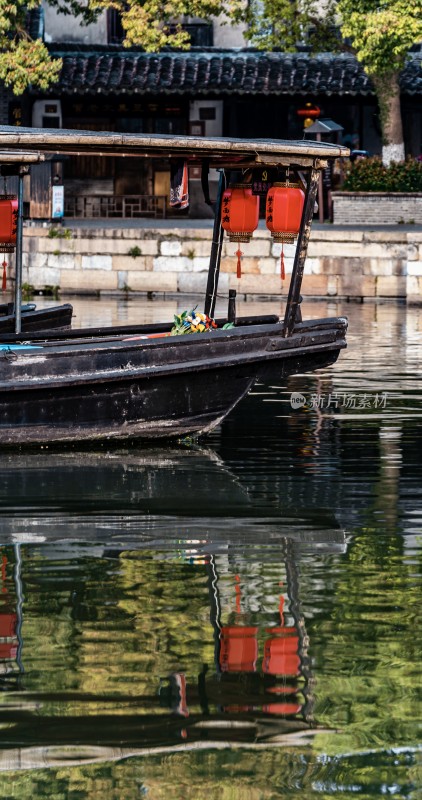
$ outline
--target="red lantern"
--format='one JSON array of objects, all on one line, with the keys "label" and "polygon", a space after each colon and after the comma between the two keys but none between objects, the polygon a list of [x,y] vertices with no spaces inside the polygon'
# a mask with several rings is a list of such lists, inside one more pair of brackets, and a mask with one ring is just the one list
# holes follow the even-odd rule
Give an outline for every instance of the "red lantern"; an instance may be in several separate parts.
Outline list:
[{"label": "red lantern", "polygon": [[[282,244],[287,243],[292,243],[299,232],[300,228],[305,196],[303,190],[296,184],[287,182],[285,183],[275,183],[271,189],[267,192],[266,211],[266,222],[267,228],[271,231],[273,240]],[[284,267],[284,253],[282,248],[281,259],[281,276],[284,281],[285,276]]]},{"label": "red lantern", "polygon": [[[228,232],[230,242],[249,242],[254,230],[257,228],[259,220],[259,196],[252,194],[252,184],[234,184],[224,191],[222,201],[221,223],[224,230]],[[239,248],[236,253],[238,259],[237,264],[237,277],[241,278],[241,257],[243,254]]]},{"label": "red lantern", "polygon": [[309,102],[306,103],[304,108],[298,109],[296,113],[300,117],[309,117],[315,119],[319,117],[321,112],[319,107]]},{"label": "red lantern", "polygon": [[18,211],[18,201],[16,196],[12,195],[5,195],[0,198],[0,251],[7,252],[13,252],[16,242],[17,221]]},{"label": "red lantern", "polygon": [[259,197],[252,194],[252,188],[251,184],[235,184],[224,191],[222,203],[222,227],[228,232],[230,241],[239,242],[249,242],[254,230],[257,228],[259,219]]}]

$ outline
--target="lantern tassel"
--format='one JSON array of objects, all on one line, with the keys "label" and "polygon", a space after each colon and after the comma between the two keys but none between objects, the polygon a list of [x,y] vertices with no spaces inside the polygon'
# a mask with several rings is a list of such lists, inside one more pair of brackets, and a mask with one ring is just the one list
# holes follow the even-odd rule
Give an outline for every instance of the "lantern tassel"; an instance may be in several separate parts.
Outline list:
[{"label": "lantern tassel", "polygon": [[235,255],[237,256],[237,278],[240,279],[241,277],[241,259],[243,255],[243,253],[240,249],[240,248],[236,251]]},{"label": "lantern tassel", "polygon": [[285,279],[285,272],[284,253],[284,243],[282,243],[281,254],[281,280],[284,281]]},{"label": "lantern tassel", "polygon": [[7,286],[7,274],[6,270],[7,266],[7,261],[3,259],[2,265],[3,269],[2,280],[2,293],[5,293]]}]

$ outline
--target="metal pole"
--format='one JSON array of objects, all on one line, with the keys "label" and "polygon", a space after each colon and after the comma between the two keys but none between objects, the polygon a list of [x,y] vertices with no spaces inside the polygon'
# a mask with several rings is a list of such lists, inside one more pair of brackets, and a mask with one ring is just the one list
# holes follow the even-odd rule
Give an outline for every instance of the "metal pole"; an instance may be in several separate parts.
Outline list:
[{"label": "metal pole", "polygon": [[284,320],[284,337],[288,337],[292,334],[296,320],[297,309],[300,303],[300,295],[306,257],[315,205],[315,201],[319,183],[319,170],[312,168],[306,192],[304,210],[302,217],[301,226],[296,249]]},{"label": "metal pole", "polygon": [[22,255],[23,233],[23,181],[24,175],[28,170],[24,167],[20,167],[18,177],[18,211],[16,236],[15,279],[15,334],[21,334],[21,314],[22,292]]},{"label": "metal pole", "polygon": [[214,316],[219,276],[222,246],[224,233],[221,223],[221,211],[222,199],[225,186],[225,174],[223,169],[220,169],[217,197],[215,205],[215,213],[211,251],[206,292],[205,298],[204,313],[210,317]]}]

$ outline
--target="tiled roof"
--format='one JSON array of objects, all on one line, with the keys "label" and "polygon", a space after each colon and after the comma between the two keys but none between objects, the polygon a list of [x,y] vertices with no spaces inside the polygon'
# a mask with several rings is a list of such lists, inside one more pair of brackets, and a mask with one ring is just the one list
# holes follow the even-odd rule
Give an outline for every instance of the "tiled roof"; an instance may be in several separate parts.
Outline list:
[{"label": "tiled roof", "polygon": [[[175,51],[150,54],[118,46],[57,46],[50,46],[51,55],[63,57],[63,66],[59,84],[50,91],[69,94],[116,93],[139,94],[191,94],[202,96],[210,94],[229,95],[255,94],[268,95],[298,94],[309,95],[358,95],[373,94],[372,83],[352,54],[323,54],[264,52],[247,49],[243,50],[193,49],[189,53]],[[402,92],[411,94],[422,93],[421,53],[413,53],[401,77]]]}]

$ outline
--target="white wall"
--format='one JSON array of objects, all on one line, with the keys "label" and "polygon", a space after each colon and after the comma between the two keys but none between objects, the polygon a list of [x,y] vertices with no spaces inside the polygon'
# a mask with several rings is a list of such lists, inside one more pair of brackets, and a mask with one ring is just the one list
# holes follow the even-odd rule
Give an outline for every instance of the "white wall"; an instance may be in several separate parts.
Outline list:
[{"label": "white wall", "polygon": [[[81,24],[81,20],[70,15],[59,14],[56,9],[43,2],[45,18],[45,41],[50,42],[73,42],[83,44],[107,44],[107,26],[106,13],[103,12],[96,23],[86,26]],[[241,48],[247,46],[243,33],[245,29],[245,25],[222,25],[223,17],[213,20],[214,47],[223,48]]]},{"label": "white wall", "polygon": [[208,137],[221,137],[223,128],[223,100],[197,100],[191,101],[190,106],[189,117],[190,121],[197,121],[201,119],[200,109],[212,109],[215,115],[215,119],[209,119],[205,120],[205,126],[204,135]]},{"label": "white wall", "polygon": [[50,42],[65,43],[65,42],[96,45],[97,44],[107,44],[107,26],[106,13],[103,12],[96,23],[87,26],[81,24],[81,18],[61,14],[44,2],[43,6],[45,17],[45,41]]},{"label": "white wall", "polygon": [[213,20],[213,26],[214,46],[220,48],[242,48],[248,46],[243,34],[246,26],[238,24],[237,25],[223,24],[223,16]]}]

